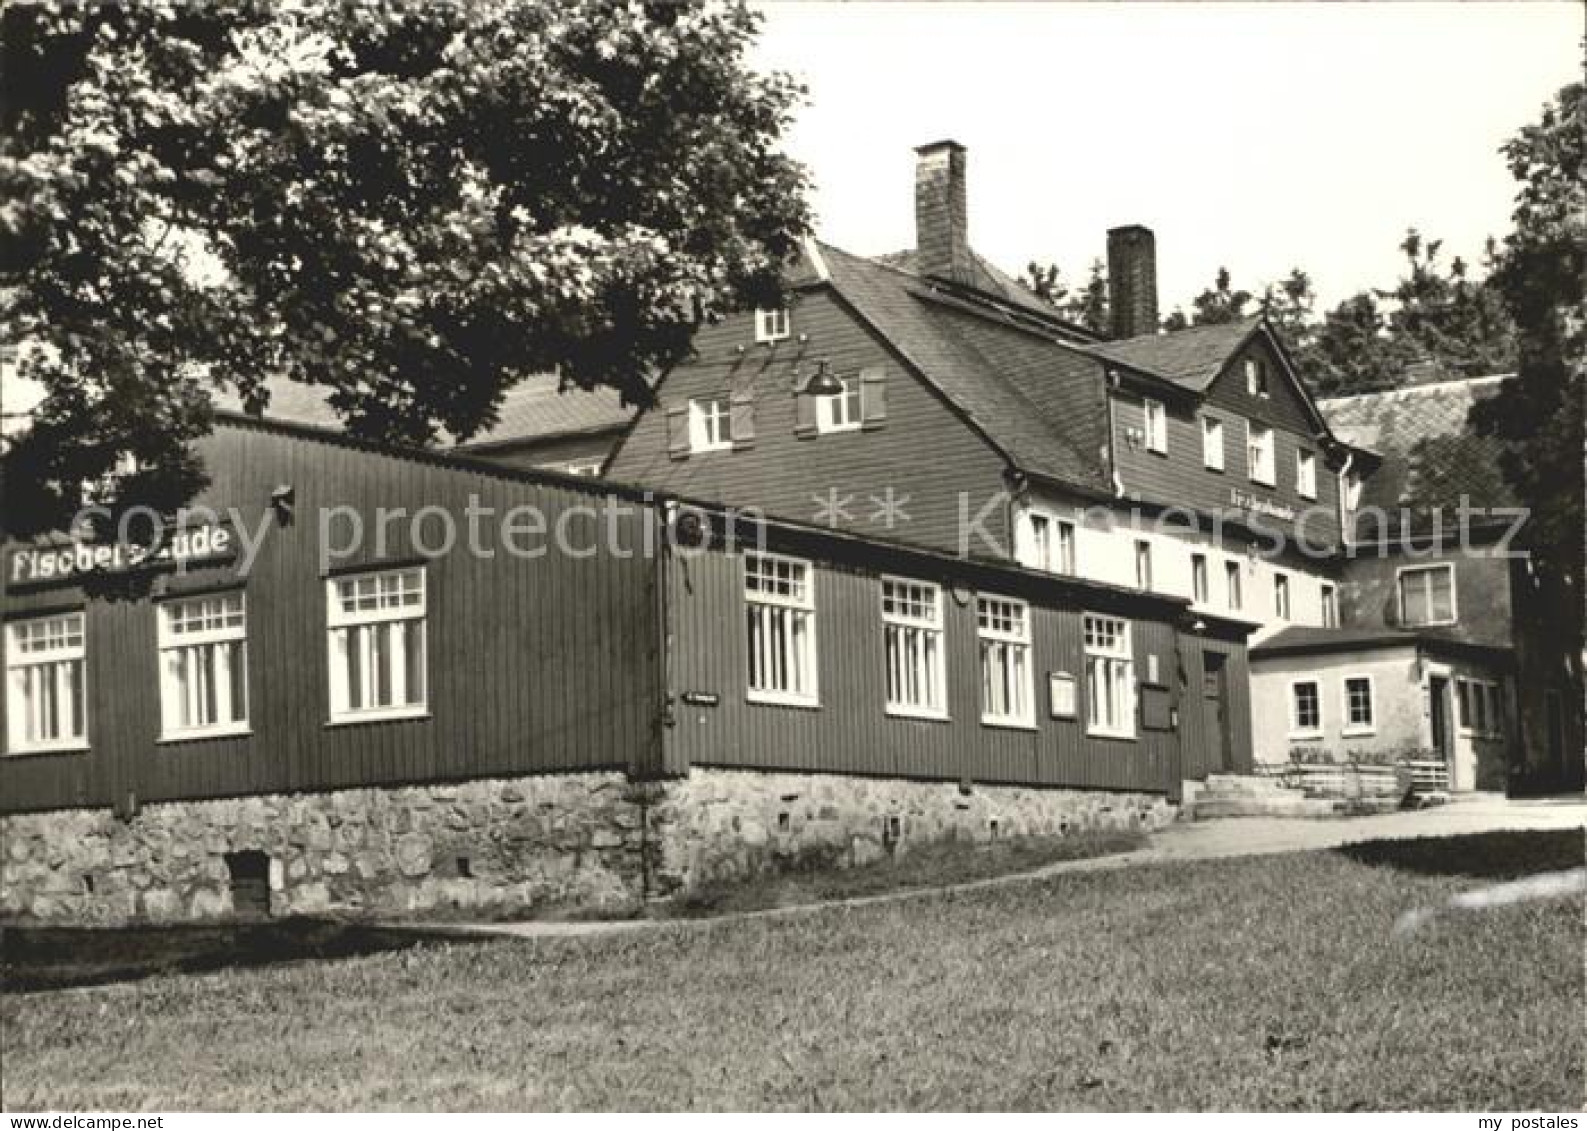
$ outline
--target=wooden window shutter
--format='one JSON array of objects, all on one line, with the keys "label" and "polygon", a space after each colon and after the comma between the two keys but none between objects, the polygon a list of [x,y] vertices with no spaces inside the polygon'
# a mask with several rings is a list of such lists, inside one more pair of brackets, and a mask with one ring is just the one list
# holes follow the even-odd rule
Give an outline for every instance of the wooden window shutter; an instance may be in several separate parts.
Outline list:
[{"label": "wooden window shutter", "polygon": [[817,434],[817,406],[815,397],[804,393],[801,387],[795,389],[794,397],[796,410],[795,436],[800,439],[813,439]]},{"label": "wooden window shutter", "polygon": [[754,424],[754,398],[752,392],[733,393],[730,400],[731,414],[731,439],[734,449],[743,449],[753,447],[755,437]]},{"label": "wooden window shutter", "polygon": [[688,405],[671,406],[667,411],[668,447],[669,456],[675,460],[688,459],[691,448],[689,426]]},{"label": "wooden window shutter", "polygon": [[878,367],[861,369],[860,377],[861,393],[862,427],[866,430],[874,430],[884,426],[886,419],[886,375],[884,370]]}]

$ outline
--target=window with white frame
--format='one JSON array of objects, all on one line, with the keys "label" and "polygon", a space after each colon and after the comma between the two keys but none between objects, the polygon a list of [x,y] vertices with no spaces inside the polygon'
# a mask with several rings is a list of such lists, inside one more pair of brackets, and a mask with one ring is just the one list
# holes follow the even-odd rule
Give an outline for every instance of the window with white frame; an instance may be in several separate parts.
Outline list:
[{"label": "window with white frame", "polygon": [[1314,452],[1298,449],[1296,471],[1297,491],[1304,499],[1315,500],[1317,496],[1316,475],[1316,456]]},{"label": "window with white frame", "polygon": [[1137,588],[1144,590],[1151,590],[1153,581],[1152,558],[1152,549],[1149,541],[1142,539],[1135,541],[1135,561],[1136,583]]},{"label": "window with white frame", "polygon": [[1208,564],[1206,554],[1197,552],[1191,554],[1191,564],[1192,598],[1197,603],[1206,603],[1210,599],[1209,588]]},{"label": "window with white frame", "polygon": [[1343,686],[1345,705],[1344,734],[1357,735],[1375,732],[1375,709],[1372,678],[1368,676],[1349,676],[1344,679]]},{"label": "window with white frame", "polygon": [[881,586],[881,607],[884,632],[886,671],[886,711],[891,714],[932,717],[946,717],[943,638],[943,617],[940,587],[929,583],[883,578]]},{"label": "window with white frame", "polygon": [[1281,573],[1274,573],[1274,612],[1278,619],[1287,621],[1291,619],[1291,607],[1289,577]]},{"label": "window with white frame", "polygon": [[1143,401],[1143,415],[1146,447],[1151,451],[1166,454],[1168,444],[1166,414],[1163,403],[1146,397]]},{"label": "window with white frame", "polygon": [[1234,560],[1227,560],[1224,566],[1226,589],[1226,605],[1231,610],[1237,611],[1243,608],[1243,592],[1241,566],[1239,562]]},{"label": "window with white frame", "polygon": [[1433,566],[1406,568],[1399,572],[1399,592],[1401,621],[1404,626],[1421,626],[1453,623],[1456,618],[1456,601],[1453,564],[1441,564]]},{"label": "window with white frame", "polygon": [[725,397],[708,399],[692,399],[689,403],[689,424],[690,450],[695,453],[724,450],[732,448],[731,411],[729,401]]},{"label": "window with white frame", "polygon": [[1267,397],[1269,393],[1269,378],[1268,367],[1264,359],[1254,358],[1247,358],[1244,362],[1247,389],[1248,395]]},{"label": "window with white frame", "polygon": [[330,687],[330,718],[335,722],[423,715],[427,700],[426,624],[427,601],[425,568],[411,567],[330,578],[326,581]]},{"label": "window with white frame", "polygon": [[819,703],[818,688],[813,570],[808,561],[766,554],[744,554],[748,698],[753,701],[813,706]]},{"label": "window with white frame", "polygon": [[1130,738],[1135,737],[1136,677],[1129,621],[1120,618],[1085,613],[1083,620],[1086,680],[1088,733],[1102,736]]},{"label": "window with white frame", "polygon": [[5,628],[5,657],[7,684],[8,754],[86,748],[85,618],[81,611],[11,621]]},{"label": "window with white frame", "polygon": [[1225,463],[1223,422],[1215,418],[1208,417],[1203,419],[1202,428],[1204,466],[1208,469],[1220,471],[1224,470]]},{"label": "window with white frame", "polygon": [[757,342],[774,342],[788,338],[790,334],[790,316],[787,308],[757,309],[755,313],[755,338]]},{"label": "window with white frame", "polygon": [[857,430],[863,426],[863,414],[861,386],[857,378],[838,378],[843,391],[817,397],[815,401],[817,432],[830,433]]},{"label": "window with white frame", "polygon": [[1499,737],[1503,732],[1502,688],[1498,683],[1474,679],[1462,678],[1456,681],[1460,727],[1475,737]]},{"label": "window with white frame", "polygon": [[246,623],[245,594],[240,590],[164,601],[159,604],[157,637],[159,656],[162,739],[244,732],[248,722]]},{"label": "window with white frame", "polygon": [[1321,583],[1320,588],[1321,621],[1323,627],[1335,628],[1339,626],[1339,613],[1336,587],[1330,583]]},{"label": "window with white frame", "polygon": [[565,464],[563,470],[570,475],[582,477],[599,477],[603,463],[601,456],[570,461]]},{"label": "window with white frame", "polygon": [[1032,668],[1030,658],[1030,619],[1028,606],[1022,601],[981,596],[977,603],[978,629],[982,691],[982,722],[991,724],[1034,725]]},{"label": "window with white frame", "polygon": [[1075,523],[1039,512],[1029,514],[1031,541],[1031,566],[1049,572],[1071,575],[1075,574]]},{"label": "window with white frame", "polygon": [[1248,463],[1250,480],[1270,487],[1276,484],[1275,461],[1275,442],[1272,428],[1253,422],[1247,422],[1248,436]]},{"label": "window with white frame", "polygon": [[1290,738],[1314,738],[1321,736],[1321,708],[1320,685],[1316,680],[1304,680],[1291,683],[1291,705]]}]

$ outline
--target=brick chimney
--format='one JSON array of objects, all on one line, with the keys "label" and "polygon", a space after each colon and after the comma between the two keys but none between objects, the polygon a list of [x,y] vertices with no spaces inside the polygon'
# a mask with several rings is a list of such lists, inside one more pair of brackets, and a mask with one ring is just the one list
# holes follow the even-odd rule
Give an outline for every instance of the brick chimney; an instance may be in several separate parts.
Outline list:
[{"label": "brick chimney", "polygon": [[1155,236],[1150,229],[1138,224],[1110,229],[1107,234],[1107,271],[1111,334],[1114,340],[1158,333],[1159,326],[1156,272]]},{"label": "brick chimney", "polygon": [[966,149],[956,141],[944,140],[917,147],[916,190],[916,226],[917,270],[922,274],[972,286],[974,278],[967,229]]}]

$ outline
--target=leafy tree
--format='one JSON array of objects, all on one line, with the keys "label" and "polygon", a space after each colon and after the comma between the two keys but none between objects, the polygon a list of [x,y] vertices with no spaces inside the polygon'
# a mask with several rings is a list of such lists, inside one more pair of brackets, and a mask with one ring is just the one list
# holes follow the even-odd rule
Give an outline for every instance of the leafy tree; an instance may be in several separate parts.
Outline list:
[{"label": "leafy tree", "polygon": [[1587,190],[1584,186],[1584,139],[1587,135],[1587,90],[1578,82],[1562,89],[1536,123],[1526,126],[1502,148],[1510,169],[1520,185],[1513,217],[1514,229],[1498,252],[1494,283],[1516,328],[1519,357],[1517,375],[1503,384],[1501,394],[1473,406],[1472,419],[1479,431],[1502,441],[1501,469],[1531,512],[1525,535],[1549,593],[1547,607],[1566,636],[1564,651],[1579,681],[1583,641],[1583,555],[1587,540],[1584,524],[1584,461],[1587,457],[1584,417],[1587,413],[1587,318],[1584,314],[1583,278],[1587,270]]},{"label": "leafy tree", "polygon": [[1027,264],[1024,274],[1017,280],[1030,292],[1047,303],[1055,307],[1062,305],[1068,298],[1068,287],[1062,280],[1060,268],[1056,264],[1050,263],[1045,264],[1032,260]]},{"label": "leafy tree", "polygon": [[[1466,262],[1456,256],[1446,271],[1439,260],[1442,240],[1425,240],[1415,228],[1409,230],[1401,246],[1407,261],[1407,271],[1393,290],[1378,292],[1378,297],[1394,302],[1388,328],[1391,337],[1398,338],[1439,369],[1452,375],[1478,376],[1504,372],[1513,367],[1515,358],[1514,331],[1500,294],[1487,280],[1471,280]],[[1491,239],[1485,252],[1491,275],[1495,251]]]},{"label": "leafy tree", "polygon": [[1109,333],[1109,307],[1106,271],[1101,259],[1092,262],[1086,282],[1079,291],[1072,291],[1064,281],[1059,266],[1031,261],[1019,281],[1028,290],[1054,307],[1061,318],[1101,335]]},{"label": "leafy tree", "polygon": [[1212,287],[1204,290],[1192,300],[1192,312],[1188,318],[1181,310],[1176,309],[1164,322],[1164,328],[1170,330],[1182,329],[1192,325],[1204,325],[1221,324],[1236,321],[1250,313],[1247,309],[1254,298],[1250,291],[1232,288],[1230,272],[1224,267],[1220,267]]},{"label": "leafy tree", "polygon": [[1311,278],[1308,273],[1299,268],[1293,268],[1288,276],[1277,283],[1266,286],[1258,302],[1259,309],[1285,338],[1288,346],[1293,350],[1303,349],[1308,343],[1313,332],[1316,296]]},{"label": "leafy tree", "polygon": [[1401,382],[1408,367],[1420,358],[1414,345],[1391,333],[1390,324],[1374,292],[1364,291],[1348,298],[1327,313],[1296,352],[1297,363],[1315,394],[1322,397],[1342,396],[1396,387]]},{"label": "leafy tree", "polygon": [[6,522],[14,533],[53,527],[77,509],[84,480],[101,480],[134,456],[138,470],[117,480],[117,503],[172,509],[205,481],[189,444],[208,430],[217,391],[262,410],[271,378],[319,386],[352,433],[411,444],[467,437],[490,423],[504,391],[527,373],[558,370],[572,386],[613,385],[635,403],[648,400],[647,376],[680,360],[700,319],[777,297],[779,271],[807,226],[804,170],[777,150],[801,91],[787,76],[752,74],[745,58],[760,18],[741,4],[485,1],[457,4],[151,0],[127,6],[16,0],[0,16],[0,337],[27,345],[20,368],[46,390],[30,430],[6,452]]}]

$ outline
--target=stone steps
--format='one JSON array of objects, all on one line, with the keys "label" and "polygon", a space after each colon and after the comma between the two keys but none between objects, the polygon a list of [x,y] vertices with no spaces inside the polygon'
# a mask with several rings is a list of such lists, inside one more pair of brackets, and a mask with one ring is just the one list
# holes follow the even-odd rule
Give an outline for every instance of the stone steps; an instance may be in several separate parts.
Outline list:
[{"label": "stone steps", "polygon": [[1323,818],[1372,812],[1389,812],[1399,808],[1399,797],[1374,797],[1352,800],[1310,797],[1271,778],[1233,775],[1210,775],[1205,782],[1186,783],[1181,811],[1187,820],[1202,820],[1241,817],[1278,817]]}]

